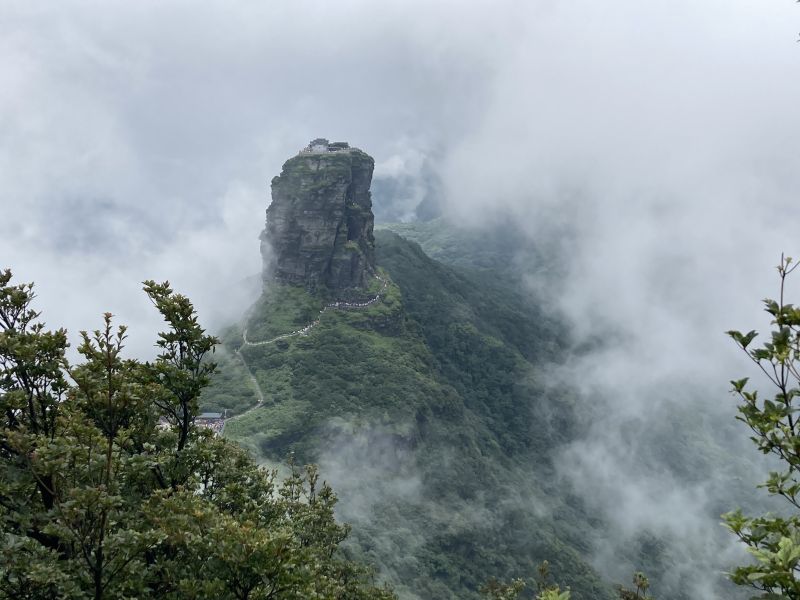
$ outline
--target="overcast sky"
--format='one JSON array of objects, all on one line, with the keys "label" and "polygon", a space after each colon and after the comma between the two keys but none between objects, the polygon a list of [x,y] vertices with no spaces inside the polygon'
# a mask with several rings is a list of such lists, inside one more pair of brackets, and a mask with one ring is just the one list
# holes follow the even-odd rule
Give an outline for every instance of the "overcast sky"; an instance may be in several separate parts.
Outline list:
[{"label": "overcast sky", "polygon": [[[475,228],[510,214],[533,236],[572,232],[564,251],[570,274],[553,294],[581,337],[614,328],[625,342],[574,366],[586,396],[604,395],[615,408],[599,430],[565,457],[565,469],[591,481],[587,496],[609,497],[608,510],[635,528],[635,507],[648,506],[643,521],[677,503],[681,520],[708,490],[686,489],[683,500],[663,493],[667,479],[648,485],[630,461],[631,449],[614,445],[620,415],[646,422],[648,414],[703,397],[734,415],[726,383],[744,367],[722,331],[764,324],[758,300],[776,292],[773,267],[782,251],[799,255],[800,127],[800,9],[791,0],[700,0],[591,2],[587,0],[383,1],[34,2],[5,0],[0,8],[0,266],[11,266],[20,280],[35,280],[48,324],[76,330],[100,326],[100,314],[108,309],[131,326],[131,350],[146,356],[159,322],[139,288],[144,278],[168,279],[195,301],[203,321],[214,326],[239,316],[247,300],[232,289],[261,268],[258,239],[269,198],[269,182],[285,160],[315,136],[348,141],[376,157],[376,178],[436,179],[447,218]],[[606,477],[585,457],[591,455],[620,466]],[[611,488],[619,482],[639,492],[627,499],[615,497]]]},{"label": "overcast sky", "polygon": [[582,233],[574,267],[592,291],[572,301],[582,313],[585,298],[615,296],[614,307],[632,315],[651,294],[675,294],[691,313],[721,299],[712,290],[706,299],[678,289],[666,274],[676,267],[696,290],[733,278],[743,294],[726,302],[743,305],[764,295],[763,277],[781,250],[793,251],[793,203],[800,175],[796,150],[800,13],[791,2],[713,0],[646,3],[633,1],[361,2],[335,2],[3,2],[0,9],[0,261],[26,280],[36,280],[49,322],[76,328],[95,326],[102,311],[109,309],[134,326],[134,347],[150,336],[149,306],[136,291],[142,278],[169,278],[213,320],[224,310],[227,287],[259,269],[258,236],[268,200],[268,183],[285,159],[316,135],[347,140],[375,156],[378,176],[413,175],[427,160],[441,179],[448,215],[478,223],[490,215],[513,211],[535,232],[553,219],[568,219]]}]

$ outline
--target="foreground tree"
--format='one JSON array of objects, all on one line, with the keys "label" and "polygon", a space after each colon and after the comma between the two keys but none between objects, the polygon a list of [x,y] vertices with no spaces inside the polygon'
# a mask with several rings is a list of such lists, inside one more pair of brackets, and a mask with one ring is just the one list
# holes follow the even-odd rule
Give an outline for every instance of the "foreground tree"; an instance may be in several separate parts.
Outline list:
[{"label": "foreground tree", "polygon": [[754,563],[736,568],[730,576],[736,584],[751,586],[762,592],[761,598],[777,598],[800,599],[800,512],[800,418],[797,401],[800,394],[800,309],[784,301],[786,279],[797,266],[791,259],[782,257],[778,270],[780,281],[779,300],[764,300],[765,309],[772,317],[771,339],[756,349],[750,348],[757,332],[728,331],[735,342],[759,368],[771,384],[772,397],[764,397],[748,386],[748,377],[732,382],[733,390],[740,400],[738,419],[744,422],[753,432],[753,440],[761,452],[779,458],[780,470],[771,472],[764,486],[770,494],[786,500],[787,510],[784,516],[766,515],[748,518],[739,510],[723,515],[726,525],[748,548],[754,559]]},{"label": "foreground tree", "polygon": [[[517,600],[527,585],[522,579],[516,579],[506,583],[495,578],[491,578],[478,590],[486,600]],[[549,562],[545,559],[537,568],[536,584],[537,590],[535,600],[570,600],[570,588],[562,591],[559,586],[551,583],[550,578]]]},{"label": "foreground tree", "polygon": [[[517,600],[525,589],[526,585],[522,579],[516,579],[506,583],[495,578],[491,578],[478,590],[486,600]],[[550,578],[549,563],[546,559],[537,568],[536,586],[537,590],[535,600],[570,600],[571,594],[569,587],[562,591],[560,586],[551,583]],[[650,585],[647,577],[641,572],[634,572],[632,580],[634,589],[629,589],[619,585],[617,590],[620,600],[656,600],[651,596],[647,594]]]},{"label": "foreground tree", "polygon": [[653,597],[647,594],[650,585],[647,577],[641,572],[634,572],[632,579],[633,588],[629,589],[622,586],[619,587],[618,592],[621,600],[653,600]]},{"label": "foreground tree", "polygon": [[335,495],[312,468],[292,468],[290,477],[278,486],[275,473],[261,470],[242,449],[194,425],[200,393],[214,368],[206,358],[217,342],[200,328],[192,304],[165,284],[146,282],[144,289],[169,326],[156,341],[161,353],[152,364],[123,358],[125,327],[115,328],[108,313],[101,330],[81,334],[81,365],[69,365],[66,359],[67,338],[65,330],[47,331],[32,306],[34,295],[30,284],[12,285],[10,271],[0,272],[0,544],[0,599],[218,598],[223,599],[393,599],[392,592],[371,586],[367,570],[345,559],[339,548],[349,529],[334,522]]}]

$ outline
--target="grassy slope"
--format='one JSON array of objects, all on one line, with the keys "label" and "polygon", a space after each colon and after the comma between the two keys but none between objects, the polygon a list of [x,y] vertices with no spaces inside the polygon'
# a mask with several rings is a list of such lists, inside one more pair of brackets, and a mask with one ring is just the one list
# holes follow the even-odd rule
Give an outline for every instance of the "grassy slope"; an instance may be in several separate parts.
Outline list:
[{"label": "grassy slope", "polygon": [[[265,405],[227,423],[226,432],[265,459],[279,461],[292,451],[300,460],[318,460],[330,472],[342,499],[340,516],[355,523],[353,552],[378,564],[404,596],[426,598],[474,598],[477,587],[490,576],[533,575],[535,562],[548,558],[555,576],[572,587],[576,600],[612,597],[580,555],[587,553],[586,530],[597,526],[576,499],[556,489],[549,457],[556,447],[573,436],[572,398],[567,391],[544,391],[538,381],[535,364],[560,356],[563,331],[499,276],[487,272],[456,270],[429,259],[418,246],[388,232],[378,232],[378,257],[394,281],[385,301],[361,311],[327,311],[311,332],[266,346],[241,348],[241,330],[233,328],[224,335],[230,361],[203,400],[214,409],[244,397],[249,385],[234,351],[239,349],[268,397]],[[297,329],[319,314],[320,301],[295,288],[276,288],[255,306],[248,323],[248,339],[259,340]]]}]

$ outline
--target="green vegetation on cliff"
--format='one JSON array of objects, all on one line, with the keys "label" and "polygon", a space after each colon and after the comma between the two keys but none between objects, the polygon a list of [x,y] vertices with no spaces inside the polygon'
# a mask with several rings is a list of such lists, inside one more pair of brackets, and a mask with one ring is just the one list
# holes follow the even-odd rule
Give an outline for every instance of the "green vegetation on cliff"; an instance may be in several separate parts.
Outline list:
[{"label": "green vegetation on cliff", "polygon": [[[255,305],[246,322],[248,342],[254,343],[297,330],[317,318],[321,321],[305,333],[259,346],[244,345],[241,327],[225,333],[225,347],[234,357],[237,349],[264,392],[265,403],[227,422],[225,433],[265,460],[278,463],[290,452],[301,459],[319,461],[322,475],[333,482],[343,499],[339,515],[357,526],[349,548],[353,555],[377,565],[403,598],[475,598],[486,577],[533,576],[532,565],[546,559],[577,600],[612,598],[611,590],[585,561],[588,531],[597,525],[575,497],[556,491],[552,452],[575,434],[574,398],[566,389],[546,389],[537,365],[557,359],[565,345],[565,330],[519,290],[487,271],[455,270],[429,258],[419,247],[388,231],[377,235],[377,260],[392,279],[382,301],[361,309],[318,311],[329,300],[312,296],[299,287],[275,286]],[[206,399],[208,406],[222,407],[227,400],[212,388]]]},{"label": "green vegetation on cliff", "polygon": [[[562,457],[587,439],[592,422],[603,417],[604,399],[583,400],[554,370],[562,373],[578,353],[563,322],[525,287],[518,270],[526,260],[539,285],[550,285],[564,266],[542,260],[538,245],[509,243],[518,237],[513,227],[490,234],[455,230],[440,223],[391,225],[420,246],[386,229],[376,232],[376,259],[391,279],[388,300],[364,309],[327,311],[311,331],[262,347],[244,347],[241,354],[268,393],[266,404],[230,421],[225,433],[273,464],[290,453],[316,462],[343,498],[338,515],[356,526],[349,551],[375,564],[403,598],[475,598],[480,585],[492,576],[504,579],[527,577],[530,591],[534,563],[550,560],[554,577],[580,599],[613,597],[613,589],[587,564],[603,547],[623,566],[647,571],[662,600],[692,599],[685,573],[721,584],[719,559],[709,558],[703,569],[685,564],[685,545],[656,526],[622,534],[563,479]],[[647,429],[648,442],[638,449],[642,463],[665,469],[677,481],[701,485],[711,477],[746,481],[748,466],[730,462],[730,447],[719,440],[739,436],[732,422],[720,422],[711,411],[689,402],[657,412],[658,425]],[[247,322],[249,339],[256,341],[302,328],[331,298],[316,297],[299,288],[274,286],[255,307]],[[750,498],[731,488],[725,501],[709,505],[710,520],[734,503],[751,506]],[[225,346],[233,358],[242,343],[242,328],[227,332]],[[208,406],[220,407],[237,399],[209,393]],[[251,394],[247,379],[226,382]],[[739,598],[735,590],[721,588],[729,598]]]},{"label": "green vegetation on cliff", "polygon": [[[266,399],[262,406],[228,422],[225,433],[255,450],[257,455],[279,459],[290,451],[304,460],[315,458],[329,420],[336,417],[378,419],[386,423],[402,422],[411,414],[418,401],[438,393],[423,345],[418,337],[406,334],[397,287],[389,284],[381,301],[361,310],[328,310],[320,314],[319,304],[314,305],[312,297],[299,288],[282,289],[257,304],[247,324],[257,321],[270,311],[271,299],[291,297],[298,300],[294,307],[296,318],[287,318],[286,303],[275,309],[280,320],[288,324],[280,333],[292,332],[318,318],[320,323],[305,335],[298,335],[262,345],[243,345],[241,336],[232,343],[249,366]],[[267,340],[277,335],[273,328],[259,330],[248,325],[248,341]]]}]

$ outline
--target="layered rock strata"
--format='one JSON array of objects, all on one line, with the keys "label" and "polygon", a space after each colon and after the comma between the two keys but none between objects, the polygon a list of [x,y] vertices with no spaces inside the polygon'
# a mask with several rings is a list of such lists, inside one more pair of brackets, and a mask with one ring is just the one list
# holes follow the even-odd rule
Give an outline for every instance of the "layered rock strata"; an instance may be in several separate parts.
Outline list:
[{"label": "layered rock strata", "polygon": [[267,210],[266,228],[262,234],[262,256],[264,260],[264,279],[304,286],[313,292],[323,286],[335,291],[365,287],[370,274],[374,272],[374,222],[370,190],[374,161],[369,155],[342,142],[331,143],[323,139],[318,139],[283,165],[281,174],[271,181],[272,202]]}]

